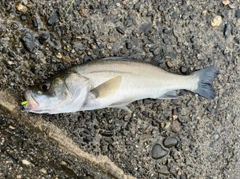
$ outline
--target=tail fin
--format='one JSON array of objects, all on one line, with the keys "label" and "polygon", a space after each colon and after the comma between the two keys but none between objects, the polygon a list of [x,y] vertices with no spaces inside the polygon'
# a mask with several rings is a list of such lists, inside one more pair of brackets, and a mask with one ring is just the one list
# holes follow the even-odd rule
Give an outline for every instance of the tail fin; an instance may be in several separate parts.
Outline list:
[{"label": "tail fin", "polygon": [[210,66],[198,71],[195,72],[191,75],[197,76],[199,77],[198,88],[192,92],[194,92],[197,93],[202,96],[208,99],[214,99],[216,95],[214,89],[211,84],[212,84],[212,82],[219,73],[218,68],[214,66]]}]

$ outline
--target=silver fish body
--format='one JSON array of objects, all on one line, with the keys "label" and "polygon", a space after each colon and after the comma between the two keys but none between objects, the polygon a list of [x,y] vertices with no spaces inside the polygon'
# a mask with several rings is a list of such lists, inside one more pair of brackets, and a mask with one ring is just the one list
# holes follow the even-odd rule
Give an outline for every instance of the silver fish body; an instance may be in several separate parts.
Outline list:
[{"label": "silver fish body", "polygon": [[177,98],[176,90],[185,89],[197,93],[206,98],[213,99],[216,95],[211,84],[218,73],[217,68],[213,66],[207,67],[188,76],[174,74],[167,72],[151,64],[134,61],[120,60],[99,60],[70,68],[67,72],[57,75],[45,83],[42,83],[47,85],[42,89],[43,86],[33,88],[25,92],[25,96],[28,102],[25,106],[26,111],[37,113],[48,113],[52,114],[74,112],[78,111],[99,109],[109,107],[127,109],[126,105],[136,100],[148,98],[156,98],[168,99]]}]

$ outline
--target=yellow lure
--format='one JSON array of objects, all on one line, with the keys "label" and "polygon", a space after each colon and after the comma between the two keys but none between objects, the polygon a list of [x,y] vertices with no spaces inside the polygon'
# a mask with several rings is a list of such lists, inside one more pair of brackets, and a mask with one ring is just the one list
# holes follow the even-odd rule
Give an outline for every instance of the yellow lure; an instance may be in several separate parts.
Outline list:
[{"label": "yellow lure", "polygon": [[29,101],[25,101],[21,102],[22,105],[26,105],[28,102]]}]

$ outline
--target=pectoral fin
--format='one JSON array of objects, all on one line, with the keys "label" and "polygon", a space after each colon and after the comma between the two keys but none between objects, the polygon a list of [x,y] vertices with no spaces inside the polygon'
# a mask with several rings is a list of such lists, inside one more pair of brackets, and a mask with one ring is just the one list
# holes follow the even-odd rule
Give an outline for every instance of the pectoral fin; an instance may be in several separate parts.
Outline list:
[{"label": "pectoral fin", "polygon": [[92,90],[91,91],[92,94],[97,98],[103,98],[109,96],[110,96],[116,93],[116,92],[119,88],[122,80],[122,77],[120,76],[116,76],[118,77],[115,77],[103,83],[97,87]]}]

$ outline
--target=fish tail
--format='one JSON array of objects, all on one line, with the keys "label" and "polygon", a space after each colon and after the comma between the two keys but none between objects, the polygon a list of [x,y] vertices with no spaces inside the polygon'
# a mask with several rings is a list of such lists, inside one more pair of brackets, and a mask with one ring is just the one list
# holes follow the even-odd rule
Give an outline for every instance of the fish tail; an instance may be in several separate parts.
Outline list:
[{"label": "fish tail", "polygon": [[215,91],[212,85],[213,80],[214,80],[219,73],[218,68],[214,66],[210,66],[195,72],[191,75],[193,75],[199,78],[198,83],[198,87],[195,91],[194,89],[193,92],[198,94],[208,99],[214,99],[216,95]]}]

